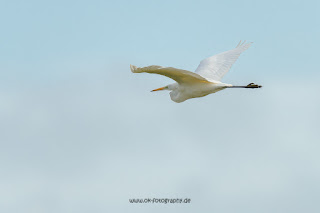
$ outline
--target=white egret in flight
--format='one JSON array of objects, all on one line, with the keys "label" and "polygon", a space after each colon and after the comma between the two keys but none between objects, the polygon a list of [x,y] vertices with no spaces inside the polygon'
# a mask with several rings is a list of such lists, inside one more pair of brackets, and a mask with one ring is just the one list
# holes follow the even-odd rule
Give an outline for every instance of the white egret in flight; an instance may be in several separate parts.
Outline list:
[{"label": "white egret in flight", "polygon": [[226,74],[238,58],[240,54],[250,47],[251,43],[245,43],[240,41],[236,48],[210,57],[205,59],[201,61],[198,67],[195,72],[196,73],[185,70],[179,69],[171,67],[165,67],[154,65],[140,68],[130,64],[131,71],[134,73],[140,73],[144,72],[154,74],[158,74],[163,75],[172,79],[177,82],[157,89],[151,91],[171,90],[170,95],[172,101],[179,103],[192,98],[202,97],[212,93],[214,93],[227,88],[259,88],[262,86],[251,83],[245,86],[234,86],[230,84],[223,83],[219,80]]}]

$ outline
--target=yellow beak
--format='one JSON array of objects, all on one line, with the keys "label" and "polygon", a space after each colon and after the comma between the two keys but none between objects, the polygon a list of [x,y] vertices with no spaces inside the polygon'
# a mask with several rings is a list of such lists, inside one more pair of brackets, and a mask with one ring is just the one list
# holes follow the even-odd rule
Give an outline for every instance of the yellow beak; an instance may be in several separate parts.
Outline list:
[{"label": "yellow beak", "polygon": [[164,87],[160,87],[162,88],[155,89],[150,92],[152,92],[156,91],[163,90],[166,88]]}]

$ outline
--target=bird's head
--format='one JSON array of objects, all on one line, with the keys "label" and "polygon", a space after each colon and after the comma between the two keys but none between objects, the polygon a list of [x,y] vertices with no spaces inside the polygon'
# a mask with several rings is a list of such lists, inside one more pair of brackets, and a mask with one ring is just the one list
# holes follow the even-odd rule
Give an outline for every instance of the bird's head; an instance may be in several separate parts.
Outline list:
[{"label": "bird's head", "polygon": [[157,89],[152,90],[151,92],[157,91],[170,90],[170,91],[176,89],[177,89],[178,85],[179,84],[171,84],[163,87],[161,87]]}]

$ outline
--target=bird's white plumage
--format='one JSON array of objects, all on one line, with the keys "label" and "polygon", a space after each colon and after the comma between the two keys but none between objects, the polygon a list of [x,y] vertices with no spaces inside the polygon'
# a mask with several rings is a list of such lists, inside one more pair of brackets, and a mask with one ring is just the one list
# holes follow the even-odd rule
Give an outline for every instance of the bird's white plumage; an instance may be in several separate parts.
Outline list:
[{"label": "bird's white plumage", "polygon": [[133,65],[130,65],[131,71],[134,73],[140,73],[144,72],[152,74],[158,74],[163,75],[172,79],[181,84],[183,83],[187,83],[204,82],[208,80],[204,78],[196,73],[185,70],[175,68],[171,67],[165,67],[154,65],[149,66],[140,68]]},{"label": "bird's white plumage", "polygon": [[142,72],[154,74],[159,74],[170,78],[176,81],[178,83],[171,84],[160,88],[152,91],[166,90],[170,90],[170,96],[172,100],[179,103],[191,98],[202,97],[207,95],[224,89],[230,87],[255,88],[259,88],[262,86],[256,85],[252,83],[246,86],[234,86],[220,82],[221,78],[229,71],[231,67],[238,58],[242,52],[250,47],[251,43],[240,42],[236,48],[213,56],[205,59],[201,61],[198,67],[195,72],[196,73],[185,70],[179,69],[171,67],[164,67],[155,65],[144,67],[137,67],[133,65],[130,65],[130,68],[133,73],[142,73]]},{"label": "bird's white plumage", "polygon": [[241,53],[248,49],[250,47],[251,43],[242,43],[240,42],[237,46],[237,47],[231,50],[212,56],[201,61],[198,67],[195,72],[196,73],[209,80],[210,81],[220,81],[223,76],[229,71],[231,67],[235,62],[237,60]]}]

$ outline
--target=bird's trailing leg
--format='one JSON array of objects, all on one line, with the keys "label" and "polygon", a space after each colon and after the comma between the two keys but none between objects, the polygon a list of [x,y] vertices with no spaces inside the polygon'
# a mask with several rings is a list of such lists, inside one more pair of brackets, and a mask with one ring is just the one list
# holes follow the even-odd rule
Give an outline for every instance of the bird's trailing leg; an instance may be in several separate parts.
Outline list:
[{"label": "bird's trailing leg", "polygon": [[251,83],[246,86],[232,86],[228,88],[260,88],[263,86],[259,85],[252,83]]},{"label": "bird's trailing leg", "polygon": [[263,86],[259,85],[253,83],[248,84],[245,88],[260,88]]}]

